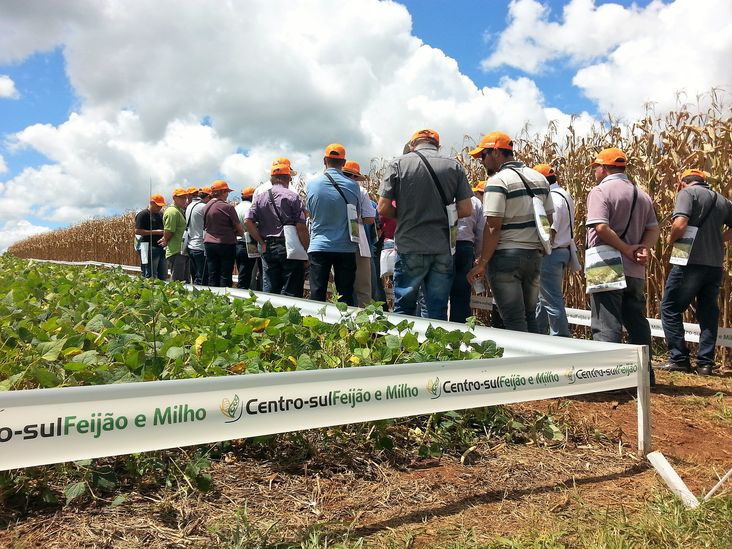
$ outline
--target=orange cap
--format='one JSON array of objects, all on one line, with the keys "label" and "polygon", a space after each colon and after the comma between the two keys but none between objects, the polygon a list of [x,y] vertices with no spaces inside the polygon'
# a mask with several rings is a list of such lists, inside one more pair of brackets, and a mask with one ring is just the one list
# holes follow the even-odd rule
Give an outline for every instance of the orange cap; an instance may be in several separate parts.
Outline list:
[{"label": "orange cap", "polygon": [[254,187],[246,187],[241,191],[242,198],[245,198],[253,196],[255,189]]},{"label": "orange cap", "polygon": [[[290,166],[290,175],[293,176],[297,175],[297,172],[291,168],[291,163],[289,159],[285,157],[278,157],[272,162],[272,166],[274,169],[274,166],[282,164],[285,165]],[[277,174],[271,173],[271,175],[275,175]]]},{"label": "orange cap", "polygon": [[191,186],[186,189],[188,194],[195,194],[199,192],[199,191],[197,187]]},{"label": "orange cap", "polygon": [[361,181],[366,180],[366,177],[361,174],[360,170],[360,166],[356,161],[347,160],[343,168],[342,172],[355,176],[355,179]]},{"label": "orange cap", "polygon": [[217,180],[212,183],[211,188],[212,192],[223,191],[230,192],[234,190],[230,188],[229,188],[228,184],[226,181],[222,180]]},{"label": "orange cap", "polygon": [[150,201],[161,207],[165,206],[166,204],[164,197],[160,194],[154,194],[150,197]]},{"label": "orange cap", "polygon": [[200,189],[200,192],[205,194],[210,195],[212,192],[212,188],[209,186],[205,186]]},{"label": "orange cap", "polygon": [[434,130],[430,129],[422,129],[415,132],[410,139],[410,143],[415,141],[419,139],[429,139],[434,140],[439,145],[440,138],[439,133]]},{"label": "orange cap", "polygon": [[532,168],[537,171],[543,175],[547,178],[551,176],[557,177],[553,169],[550,165],[546,164],[537,164]]},{"label": "orange cap", "polygon": [[697,169],[688,169],[681,173],[680,179],[683,179],[690,176],[694,176],[699,177],[705,180],[710,174],[705,171]]},{"label": "orange cap", "polygon": [[334,143],[329,145],[325,149],[324,156],[325,158],[346,159],[346,153],[345,148],[340,144]]},{"label": "orange cap", "polygon": [[502,149],[513,150],[513,141],[507,134],[497,131],[493,131],[483,136],[477,147],[469,152],[469,155],[476,159],[481,154],[483,150],[488,149],[498,148]]},{"label": "orange cap", "polygon": [[280,164],[273,164],[271,168],[271,175],[287,175],[291,176],[293,172],[289,164],[282,163]]},{"label": "orange cap", "polygon": [[188,195],[188,191],[186,189],[178,187],[180,188],[174,188],[173,195],[171,196],[176,197],[186,196]]},{"label": "orange cap", "polygon": [[600,151],[595,159],[592,163],[592,165],[601,165],[625,167],[627,164],[627,156],[623,151],[617,148],[607,148]]},{"label": "orange cap", "polygon": [[487,181],[483,180],[482,181],[478,181],[472,189],[473,192],[484,192],[486,182]]}]

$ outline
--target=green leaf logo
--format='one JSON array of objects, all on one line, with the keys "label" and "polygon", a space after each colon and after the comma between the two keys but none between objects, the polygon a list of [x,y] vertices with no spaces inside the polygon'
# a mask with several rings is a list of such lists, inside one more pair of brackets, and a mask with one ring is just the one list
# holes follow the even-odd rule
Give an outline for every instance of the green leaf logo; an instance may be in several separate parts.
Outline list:
[{"label": "green leaf logo", "polygon": [[439,378],[429,379],[426,387],[428,392],[432,395],[431,399],[435,399],[441,397],[441,387]]},{"label": "green leaf logo", "polygon": [[224,398],[221,402],[220,407],[222,414],[231,420],[225,423],[230,423],[238,421],[242,417],[243,411],[243,406],[240,406],[241,402],[239,396],[235,394],[233,400],[230,401],[228,398]]},{"label": "green leaf logo", "polygon": [[570,370],[565,371],[565,375],[567,378],[569,382],[569,384],[574,384],[576,380],[574,372],[575,372],[575,368],[573,365]]}]

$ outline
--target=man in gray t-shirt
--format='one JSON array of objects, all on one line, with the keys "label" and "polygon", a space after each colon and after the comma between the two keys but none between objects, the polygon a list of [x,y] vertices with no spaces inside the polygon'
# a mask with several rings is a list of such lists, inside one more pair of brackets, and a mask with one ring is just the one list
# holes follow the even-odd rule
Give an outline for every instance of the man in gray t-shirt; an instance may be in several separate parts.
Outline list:
[{"label": "man in gray t-shirt", "polygon": [[696,315],[700,328],[696,373],[710,376],[715,365],[714,360],[719,314],[718,298],[723,272],[723,226],[732,227],[732,203],[720,194],[710,189],[706,181],[707,174],[701,170],[691,169],[683,172],[677,187],[677,195],[671,231],[667,239],[669,243],[675,243],[683,237],[688,227],[698,227],[686,265],[674,265],[668,276],[661,305],[661,319],[669,351],[669,361],[659,368],[664,370],[690,372],[691,368],[689,353],[684,337],[683,314],[695,298],[697,302]]},{"label": "man in gray t-shirt", "polygon": [[[415,315],[417,293],[421,285],[425,286],[428,317],[436,319],[447,320],[447,305],[453,278],[453,258],[451,252],[446,205],[457,207],[457,217],[469,217],[472,212],[471,198],[472,193],[464,168],[454,159],[439,155],[439,133],[430,129],[416,131],[409,143],[410,151],[391,162],[388,166],[379,190],[378,212],[382,217],[398,219],[395,242],[398,255],[394,272],[394,312]],[[436,180],[431,176],[429,168],[433,170]]]}]

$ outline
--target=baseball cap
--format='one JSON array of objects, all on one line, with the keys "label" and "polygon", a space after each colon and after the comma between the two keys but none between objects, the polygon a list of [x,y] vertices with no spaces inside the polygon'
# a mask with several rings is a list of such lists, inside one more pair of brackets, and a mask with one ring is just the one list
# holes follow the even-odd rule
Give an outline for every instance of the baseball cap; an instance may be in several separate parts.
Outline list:
[{"label": "baseball cap", "polygon": [[222,180],[217,180],[212,183],[211,188],[212,192],[221,191],[231,192],[234,189],[229,188],[228,184],[226,181]]},{"label": "baseball cap", "polygon": [[486,182],[487,181],[483,180],[482,181],[478,181],[472,189],[473,192],[484,192]]},{"label": "baseball cap", "polygon": [[345,148],[340,144],[334,143],[329,145],[325,149],[324,156],[325,158],[346,159],[346,153]]},{"label": "baseball cap", "polygon": [[200,189],[200,192],[204,194],[210,195],[212,192],[212,188],[209,186],[205,186]]},{"label": "baseball cap", "polygon": [[251,197],[256,189],[253,187],[245,187],[242,191],[241,193],[242,197]]},{"label": "baseball cap", "polygon": [[422,129],[415,132],[411,137],[410,142],[413,142],[418,139],[431,139],[439,144],[440,138],[438,132],[432,129]]},{"label": "baseball cap", "polygon": [[697,169],[688,169],[683,171],[680,178],[683,179],[690,176],[694,176],[699,177],[705,180],[710,174],[705,171]]},{"label": "baseball cap", "polygon": [[550,165],[546,164],[537,164],[532,168],[537,171],[546,177],[554,176],[557,177],[553,169]]},{"label": "baseball cap", "polygon": [[195,194],[199,192],[198,188],[193,186],[186,188],[187,192],[187,194]]},{"label": "baseball cap", "polygon": [[181,188],[179,187],[174,189],[172,197],[188,196],[188,192],[187,189]]},{"label": "baseball cap", "polygon": [[271,175],[292,175],[292,170],[290,164],[281,163],[279,164],[273,164],[271,167]]},{"label": "baseball cap", "polygon": [[[293,176],[297,175],[297,171],[293,170],[291,167],[291,163],[289,159],[285,157],[277,157],[272,163],[273,168],[276,165],[281,164],[285,164],[290,167],[290,175]],[[276,174],[271,174],[274,175]]]},{"label": "baseball cap", "polygon": [[623,167],[627,165],[627,156],[623,151],[617,148],[606,148],[599,152],[591,165],[597,165],[618,166]]},{"label": "baseball cap", "polygon": [[498,131],[494,131],[484,135],[476,148],[467,153],[474,158],[477,158],[481,154],[483,150],[488,149],[498,148],[502,149],[513,150],[513,140],[506,134]]},{"label": "baseball cap", "polygon": [[347,174],[354,175],[357,180],[361,181],[366,180],[366,177],[361,174],[360,169],[360,165],[356,162],[351,160],[347,160],[345,164],[342,171]]},{"label": "baseball cap", "polygon": [[160,194],[154,194],[150,197],[150,201],[161,207],[165,206],[166,204],[164,197]]}]

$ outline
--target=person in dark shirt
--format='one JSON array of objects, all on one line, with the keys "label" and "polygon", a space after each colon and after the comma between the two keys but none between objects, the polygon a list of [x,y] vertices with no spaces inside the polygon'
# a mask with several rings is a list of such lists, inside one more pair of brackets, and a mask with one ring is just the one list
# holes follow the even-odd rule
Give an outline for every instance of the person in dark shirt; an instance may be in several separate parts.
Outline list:
[{"label": "person in dark shirt", "polygon": [[135,219],[135,235],[139,237],[139,249],[141,260],[141,273],[144,278],[157,278],[163,280],[167,279],[167,265],[165,259],[165,249],[159,245],[159,240],[163,235],[163,218],[161,212],[166,203],[162,195],[155,194],[150,197],[149,207],[139,212]]}]

